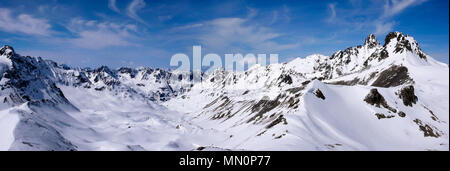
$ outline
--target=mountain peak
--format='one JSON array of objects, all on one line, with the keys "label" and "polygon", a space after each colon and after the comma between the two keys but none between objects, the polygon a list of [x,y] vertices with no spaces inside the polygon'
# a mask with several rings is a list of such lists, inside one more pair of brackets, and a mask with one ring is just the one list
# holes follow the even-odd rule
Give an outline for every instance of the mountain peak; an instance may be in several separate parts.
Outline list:
[{"label": "mountain peak", "polygon": [[393,39],[396,39],[396,42],[401,40],[404,39],[405,35],[401,32],[395,31],[397,32],[391,32],[387,34],[385,38],[385,42],[384,46],[385,46],[392,42]]},{"label": "mountain peak", "polygon": [[0,50],[0,56],[4,56],[2,55],[9,57],[13,56],[14,54],[15,56],[15,52],[14,50],[11,46],[7,45],[4,45]]},{"label": "mountain peak", "polygon": [[366,45],[370,48],[373,48],[377,46],[381,45],[376,38],[374,34],[370,34],[365,40],[364,46],[365,45]]},{"label": "mountain peak", "polygon": [[390,49],[392,49],[394,53],[401,53],[409,51],[410,52],[416,54],[421,58],[426,60],[426,54],[422,51],[417,42],[414,38],[408,35],[406,35],[400,32],[390,32],[387,36],[386,35],[384,47],[390,47]]}]

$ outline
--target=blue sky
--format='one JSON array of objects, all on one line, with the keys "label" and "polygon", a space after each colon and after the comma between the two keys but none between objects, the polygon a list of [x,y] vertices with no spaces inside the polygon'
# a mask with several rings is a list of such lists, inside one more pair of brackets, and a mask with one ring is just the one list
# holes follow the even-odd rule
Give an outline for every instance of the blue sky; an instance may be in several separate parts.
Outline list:
[{"label": "blue sky", "polygon": [[74,1],[52,0],[21,0],[7,1],[1,0],[0,5],[0,44],[8,44],[13,46],[17,52],[23,55],[39,56],[72,66],[93,67],[104,65],[115,67],[123,66],[136,67],[141,66],[168,67],[172,55],[183,52],[192,57],[192,45],[202,45],[203,55],[207,53],[216,53],[222,56],[226,53],[276,53],[280,55],[280,62],[316,53],[330,55],[335,51],[362,44],[368,34],[375,33],[379,41],[383,43],[385,35],[391,31],[400,31],[415,37],[422,49],[437,60],[448,63],[449,59],[449,5],[447,0],[353,0],[309,1],[287,0],[255,0],[249,1],[241,0],[231,1],[215,0],[201,1],[197,0],[187,1],[125,0],[82,0]]}]

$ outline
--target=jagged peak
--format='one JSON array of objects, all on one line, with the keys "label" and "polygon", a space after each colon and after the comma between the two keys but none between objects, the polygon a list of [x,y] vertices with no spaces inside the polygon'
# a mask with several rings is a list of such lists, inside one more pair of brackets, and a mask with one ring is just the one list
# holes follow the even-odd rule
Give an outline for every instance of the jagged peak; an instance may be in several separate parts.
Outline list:
[{"label": "jagged peak", "polygon": [[391,32],[387,34],[385,38],[385,42],[384,46],[385,46],[393,42],[392,39],[393,39],[397,40],[394,42],[397,42],[401,40],[402,38],[403,40],[405,36],[402,32],[394,31],[396,32]]},{"label": "jagged peak", "polygon": [[129,67],[121,67],[117,70],[119,73],[126,74],[132,74],[136,71],[135,70]]},{"label": "jagged peak", "polygon": [[8,45],[4,45],[0,50],[0,56],[4,56],[3,55],[8,57],[12,56],[16,54],[13,48],[14,47],[12,47]]},{"label": "jagged peak", "polygon": [[395,31],[396,32],[391,32],[387,34],[385,38],[385,42],[384,47],[385,47],[390,44],[396,45],[399,43],[405,43],[403,42],[409,43],[415,47],[418,47],[418,44],[416,40],[411,36],[407,34],[405,34],[401,32]]},{"label": "jagged peak", "polygon": [[365,41],[364,45],[370,47],[368,48],[373,48],[378,46],[381,45],[376,38],[374,34],[370,34],[365,40]]},{"label": "jagged peak", "polygon": [[115,76],[115,74],[114,70],[112,70],[107,66],[102,66],[94,70],[95,73],[104,73],[111,76]]},{"label": "jagged peak", "polygon": [[392,48],[394,53],[402,53],[406,51],[417,54],[419,57],[426,60],[427,59],[427,55],[422,51],[417,42],[414,38],[408,35],[406,35],[401,32],[395,31],[397,32],[391,32],[386,36],[385,41],[384,47],[386,48],[390,47]]}]

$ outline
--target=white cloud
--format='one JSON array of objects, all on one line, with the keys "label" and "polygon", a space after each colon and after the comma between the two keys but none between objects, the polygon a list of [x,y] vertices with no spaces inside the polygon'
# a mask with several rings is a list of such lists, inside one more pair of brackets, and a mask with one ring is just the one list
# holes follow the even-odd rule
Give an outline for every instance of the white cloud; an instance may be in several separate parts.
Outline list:
[{"label": "white cloud", "polygon": [[332,4],[328,4],[328,8],[330,12],[330,16],[327,21],[330,22],[334,22],[336,18],[336,8],[335,10],[336,4],[334,3],[330,3]]},{"label": "white cloud", "polygon": [[[377,35],[381,35],[394,30],[396,22],[392,18],[397,15],[401,13],[406,9],[413,6],[418,5],[426,1],[427,0],[395,0],[373,1],[372,0],[373,4],[367,4],[370,6],[379,6],[382,8],[376,8],[368,9],[362,6],[363,3],[359,0],[349,0],[353,8],[351,9],[343,9],[347,12],[337,15],[336,13],[337,7],[335,3],[328,4],[328,9],[330,12],[330,17],[325,21],[332,23],[337,23],[345,25],[347,28],[351,27],[354,29],[365,29],[370,30]],[[362,17],[366,18],[364,21],[350,20],[356,17]],[[372,14],[380,14],[374,16]]]},{"label": "white cloud", "polygon": [[378,35],[384,34],[393,30],[395,23],[394,21],[391,21],[391,18],[399,14],[407,8],[416,5],[420,4],[426,1],[427,0],[387,0],[384,5],[384,9],[383,14],[379,17],[377,21],[374,22],[375,26],[375,34]]},{"label": "white cloud", "polygon": [[375,22],[375,30],[374,34],[377,35],[381,35],[393,30],[394,22]]},{"label": "white cloud", "polygon": [[382,18],[386,18],[394,16],[402,12],[406,8],[411,6],[420,4],[426,1],[427,0],[387,0],[384,6],[384,14],[383,12]]},{"label": "white cloud", "polygon": [[146,6],[146,4],[144,0],[133,0],[129,5],[127,8],[127,15],[131,18],[144,24],[146,24],[146,22],[136,13],[140,10]]},{"label": "white cloud", "polygon": [[112,46],[125,46],[136,45],[129,40],[135,38],[134,33],[138,32],[137,31],[137,26],[130,24],[120,24],[108,22],[99,22],[95,20],[88,20],[90,21],[79,19],[73,19],[67,28],[67,29],[77,36],[76,38],[72,38],[67,41],[79,47],[91,49],[99,49]]},{"label": "white cloud", "polygon": [[199,23],[196,23],[171,29],[173,31],[182,33],[186,31],[190,36],[186,38],[198,40],[202,44],[204,48],[215,53],[230,53],[231,51],[238,52],[243,52],[247,51],[250,53],[278,53],[278,51],[295,48],[299,46],[299,44],[283,44],[273,40],[282,36],[282,34],[277,33],[272,30],[257,23],[255,23],[253,19],[257,13],[253,10],[249,11],[249,15],[243,18],[219,18]]},{"label": "white cloud", "polygon": [[116,0],[109,0],[108,3],[108,7],[112,10],[118,13],[120,13],[120,11],[117,7],[116,4]]},{"label": "white cloud", "polygon": [[36,18],[30,15],[26,14],[20,14],[17,16],[13,16],[11,10],[3,8],[0,8],[0,30],[1,30],[12,33],[23,33],[31,35],[37,35],[46,36],[50,34],[50,30],[51,26],[48,22],[47,20],[43,19]]},{"label": "white cloud", "polygon": [[252,50],[263,51],[275,51],[293,48],[297,46],[294,44],[280,44],[272,40],[281,36],[281,35],[272,31],[268,28],[248,23],[250,21],[248,19],[238,18],[219,18],[206,23],[207,30],[205,30],[204,34],[199,37],[200,39],[206,46],[217,49],[224,48],[237,48],[241,45],[248,48]]},{"label": "white cloud", "polygon": [[280,9],[274,10],[272,13],[272,17],[269,25],[271,25],[279,22],[280,21],[284,21],[282,22],[289,23],[291,20],[290,14],[290,10],[286,5],[282,5],[284,6]]}]

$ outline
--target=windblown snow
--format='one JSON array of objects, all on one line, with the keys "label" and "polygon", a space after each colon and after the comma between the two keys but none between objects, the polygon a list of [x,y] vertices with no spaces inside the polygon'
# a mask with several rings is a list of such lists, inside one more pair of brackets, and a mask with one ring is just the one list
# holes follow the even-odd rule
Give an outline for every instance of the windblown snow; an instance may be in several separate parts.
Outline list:
[{"label": "windblown snow", "polygon": [[[283,63],[264,66],[256,65],[244,72],[230,72],[220,68],[209,74],[202,73],[200,78],[195,78],[196,74],[144,67],[111,69],[106,66],[94,69],[71,67],[40,58],[18,55],[11,46],[3,46],[0,51],[0,150],[129,150],[133,151],[156,150],[385,150],[449,150],[449,68],[447,64],[440,63],[422,51],[414,38],[399,32],[392,32],[386,36],[384,45],[380,44],[374,35],[369,35],[362,45],[351,47],[328,56],[317,54]],[[204,80],[195,84],[190,80]]]}]

